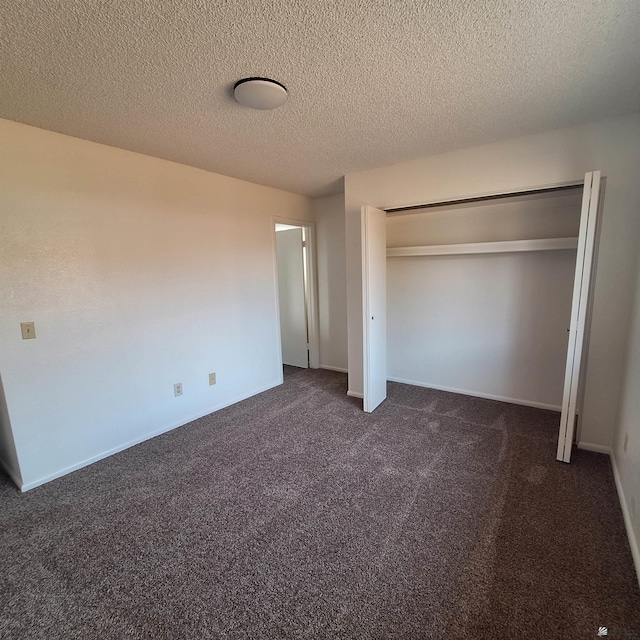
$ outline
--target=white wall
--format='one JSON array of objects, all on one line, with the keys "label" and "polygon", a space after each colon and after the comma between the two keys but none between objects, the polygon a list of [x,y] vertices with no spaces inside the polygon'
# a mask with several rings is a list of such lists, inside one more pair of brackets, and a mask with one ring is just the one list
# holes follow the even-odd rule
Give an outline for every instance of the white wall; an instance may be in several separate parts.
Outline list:
[{"label": "white wall", "polygon": [[[618,473],[619,489],[622,494],[623,506],[639,581],[640,578],[640,409],[640,258],[638,258],[638,269],[636,277],[634,301],[627,351],[627,357],[622,385],[621,399],[613,450],[615,466]],[[624,449],[625,437],[628,441],[626,453]],[[640,208],[636,208],[636,215],[640,215]]]},{"label": "white wall", "polygon": [[606,183],[589,352],[581,436],[583,443],[608,447],[612,445],[613,427],[617,411],[631,307],[630,298],[635,276],[629,264],[635,264],[640,228],[640,183],[637,172],[640,161],[640,114],[606,121],[528,136],[347,175],[345,181],[349,358],[349,383],[351,392],[362,392],[362,359],[360,207],[363,203],[385,208],[562,183],[582,179],[585,172],[595,169],[602,170]]},{"label": "white wall", "polygon": [[388,355],[388,379],[559,410],[561,405],[572,291],[576,251],[559,251],[388,259],[387,263]]},{"label": "white wall", "polygon": [[[4,310],[0,322],[0,369],[23,481],[28,488],[119,449],[280,383],[282,371],[278,368],[273,216],[313,220],[310,199],[125,151],[6,121],[0,121],[0,256],[0,282]],[[21,341],[19,322],[35,320],[37,339]],[[185,395],[175,399],[172,384],[182,381]],[[208,373],[217,372],[217,386],[208,386]]]},{"label": "white wall", "polygon": [[[561,406],[576,254],[575,250],[452,255],[391,258],[387,260],[388,379],[554,409]],[[393,247],[569,237],[578,236],[582,189],[556,193],[426,209],[387,216],[387,245]]]},{"label": "white wall", "polygon": [[314,199],[313,204],[316,221],[318,273],[320,353],[320,363],[322,367],[347,371],[347,308],[345,239],[344,194]]}]

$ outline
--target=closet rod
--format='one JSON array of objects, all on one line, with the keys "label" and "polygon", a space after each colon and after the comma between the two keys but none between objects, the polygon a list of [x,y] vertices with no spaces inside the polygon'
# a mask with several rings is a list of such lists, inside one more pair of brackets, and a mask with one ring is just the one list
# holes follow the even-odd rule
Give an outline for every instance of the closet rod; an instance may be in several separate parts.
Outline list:
[{"label": "closet rod", "polygon": [[510,198],[534,194],[541,194],[566,191],[584,186],[584,181],[576,181],[578,182],[552,187],[536,188],[522,191],[492,194],[429,203],[398,207],[384,208],[385,213],[395,213],[433,208],[445,206],[480,202]]}]

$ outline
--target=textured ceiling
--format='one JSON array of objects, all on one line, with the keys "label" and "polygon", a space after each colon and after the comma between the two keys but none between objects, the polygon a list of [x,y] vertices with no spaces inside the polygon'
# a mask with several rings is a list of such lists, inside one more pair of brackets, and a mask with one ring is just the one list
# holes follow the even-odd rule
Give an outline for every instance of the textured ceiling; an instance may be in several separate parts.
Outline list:
[{"label": "textured ceiling", "polygon": [[[151,155],[256,182],[314,196],[339,191],[346,173],[482,143],[640,110],[640,2],[636,0],[352,0],[159,0],[143,2],[128,0],[3,0],[0,21],[0,117]],[[272,77],[289,87],[290,101],[274,112],[254,111],[234,103],[230,91],[235,80],[253,75]]]}]

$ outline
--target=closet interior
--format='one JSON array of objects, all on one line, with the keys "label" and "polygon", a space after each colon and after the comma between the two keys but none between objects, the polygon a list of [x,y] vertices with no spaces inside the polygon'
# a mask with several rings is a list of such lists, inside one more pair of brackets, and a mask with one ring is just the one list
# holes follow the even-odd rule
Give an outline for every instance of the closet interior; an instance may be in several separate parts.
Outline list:
[{"label": "closet interior", "polygon": [[562,405],[583,189],[583,185],[556,189],[387,212],[386,221],[387,254],[387,376],[390,380],[557,410]]}]

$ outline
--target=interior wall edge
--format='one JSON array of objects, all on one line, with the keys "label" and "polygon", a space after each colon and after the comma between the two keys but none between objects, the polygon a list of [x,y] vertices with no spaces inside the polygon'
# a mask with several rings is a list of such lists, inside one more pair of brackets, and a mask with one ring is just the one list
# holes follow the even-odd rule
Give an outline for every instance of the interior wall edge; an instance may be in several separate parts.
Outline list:
[{"label": "interior wall edge", "polygon": [[316,265],[318,300],[319,360],[321,368],[327,363],[341,370],[347,370],[348,332],[347,314],[345,220],[344,193],[313,199],[312,204],[316,222]]},{"label": "interior wall edge", "polygon": [[2,375],[0,375],[0,465],[19,488],[22,486],[22,472],[11,421],[9,410],[6,399]]},{"label": "interior wall edge", "polygon": [[23,490],[23,483],[20,474],[0,455],[0,465],[15,484],[22,492]]},{"label": "interior wall edge", "polygon": [[626,500],[620,475],[618,469],[615,453],[611,452],[610,457],[615,484],[623,516],[626,531],[633,561],[638,582],[640,586],[640,548],[634,530],[631,515]]},{"label": "interior wall edge", "polygon": [[612,450],[610,446],[602,445],[599,444],[580,441],[577,444],[578,449],[599,453],[607,455],[612,455]]},{"label": "interior wall edge", "polygon": [[172,424],[150,433],[139,437],[100,453],[75,464],[66,467],[46,476],[25,483],[20,486],[21,491],[25,492],[38,487],[118,453],[137,445],[169,432],[187,425],[192,422],[204,417],[256,395],[280,385],[284,381],[280,380],[276,382],[252,391],[230,401],[219,405],[204,413],[201,413],[186,420],[182,420],[176,424]]},{"label": "interior wall edge", "polygon": [[323,364],[321,363],[320,367],[319,368],[327,370],[334,371],[342,373],[348,373],[348,369],[347,368],[329,365]]},{"label": "interior wall edge", "polygon": [[416,381],[393,377],[387,377],[388,381],[454,393],[503,402],[558,412],[561,412],[561,406],[522,399],[502,396],[475,391],[424,383]]}]

